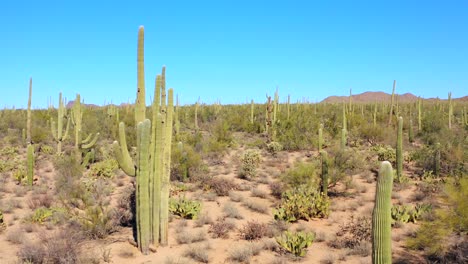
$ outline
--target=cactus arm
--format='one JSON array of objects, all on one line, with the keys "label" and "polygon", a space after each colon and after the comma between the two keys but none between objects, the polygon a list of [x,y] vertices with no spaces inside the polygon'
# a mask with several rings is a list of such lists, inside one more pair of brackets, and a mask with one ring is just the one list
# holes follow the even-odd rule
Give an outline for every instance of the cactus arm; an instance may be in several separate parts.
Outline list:
[{"label": "cactus arm", "polygon": [[64,141],[68,139],[69,135],[70,119],[69,117],[67,120],[67,123],[66,128],[61,141]]},{"label": "cactus arm", "polygon": [[[80,147],[83,149],[88,149],[94,147],[99,137],[100,133],[96,133],[94,137],[90,142],[86,144],[87,143],[82,143],[84,144]],[[90,135],[91,137],[91,134]],[[89,139],[89,136],[88,137]]]},{"label": "cactus arm", "polygon": [[126,140],[125,131],[125,126],[123,122],[122,121],[119,125],[119,132],[120,144],[116,141],[114,141],[113,146],[113,150],[120,167],[127,175],[131,176],[135,176],[136,174],[135,167],[128,151]]},{"label": "cactus arm", "polygon": [[88,137],[81,141],[81,144],[85,144],[89,143],[92,138],[93,134],[92,133],[88,135]]},{"label": "cactus arm", "polygon": [[55,122],[51,117],[50,122],[51,132],[55,141],[58,141],[57,133],[56,128],[55,130],[56,124]]}]

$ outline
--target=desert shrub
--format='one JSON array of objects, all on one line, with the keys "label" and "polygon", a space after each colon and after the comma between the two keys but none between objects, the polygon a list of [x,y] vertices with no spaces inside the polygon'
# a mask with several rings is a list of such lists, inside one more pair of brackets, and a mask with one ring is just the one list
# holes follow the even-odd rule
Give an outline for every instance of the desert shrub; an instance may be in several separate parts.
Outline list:
[{"label": "desert shrub", "polygon": [[201,210],[201,204],[197,201],[191,200],[184,197],[186,196],[182,196],[177,199],[178,200],[171,198],[169,201],[169,210],[172,214],[177,215],[183,218],[190,219],[196,219],[198,216]]},{"label": "desert shrub", "polygon": [[189,257],[195,261],[203,263],[209,263],[209,257],[208,252],[209,246],[208,244],[204,245],[202,245],[196,244],[189,247],[183,254],[185,257]]},{"label": "desert shrub", "polygon": [[115,171],[119,168],[118,163],[115,159],[109,159],[107,160],[102,161],[92,164],[90,167],[90,175],[94,177],[102,177],[111,178],[115,175]]},{"label": "desert shrub", "polygon": [[199,153],[195,152],[194,148],[189,144],[184,144],[180,141],[177,145],[172,147],[171,156],[171,180],[183,181],[184,182],[191,178],[194,174],[199,173],[202,169],[203,162]]},{"label": "desert shrub", "polygon": [[280,152],[283,148],[283,146],[279,143],[274,141],[269,143],[266,146],[267,151],[275,157],[279,151]]},{"label": "desert shrub", "polygon": [[281,204],[273,213],[276,220],[284,220],[290,222],[294,222],[301,219],[308,220],[315,217],[327,217],[329,213],[330,200],[327,196],[307,186],[300,186],[298,187],[287,191],[283,194]]},{"label": "desert shrub", "polygon": [[115,231],[118,223],[114,222],[113,211],[99,205],[93,205],[95,206],[90,206],[85,209],[83,214],[78,217],[78,222],[80,225],[82,231],[89,237],[93,239],[104,238]]},{"label": "desert shrub", "polygon": [[238,189],[238,186],[232,179],[215,177],[207,177],[201,182],[203,185],[203,189],[208,190],[214,191],[218,196],[225,196],[229,195],[229,192]]},{"label": "desert shrub", "polygon": [[35,209],[41,207],[50,208],[53,202],[53,197],[48,194],[43,194],[41,195],[33,195],[28,201],[28,205],[30,209]]},{"label": "desert shrub", "polygon": [[27,243],[21,247],[18,253],[18,256],[21,261],[28,263],[50,263],[57,264],[82,263],[83,258],[82,249],[83,237],[73,229],[68,228],[57,232],[51,233],[53,234],[40,233],[38,237],[40,239],[36,243],[32,242]]},{"label": "desert shrub", "polygon": [[223,210],[224,216],[228,218],[243,219],[243,217],[241,213],[239,211],[235,204],[228,202],[223,206]]},{"label": "desert shrub", "polygon": [[247,199],[243,201],[243,205],[251,210],[259,213],[266,214],[270,211],[269,210],[268,204],[264,203],[266,202],[251,200],[252,199]]},{"label": "desert shrub", "polygon": [[371,221],[370,217],[362,216],[356,218],[353,214],[349,221],[345,223],[340,225],[338,232],[336,233],[337,237],[337,241],[333,242],[332,247],[343,248],[349,248],[353,249],[357,247],[362,243],[371,241],[371,236],[372,232],[371,227]]},{"label": "desert shrub", "polygon": [[0,233],[4,231],[6,229],[6,225],[4,221],[4,216],[2,210],[0,210]]},{"label": "desert shrub", "polygon": [[[432,221],[424,221],[416,232],[415,236],[407,240],[407,246],[412,249],[423,250],[426,256],[434,261],[438,261],[456,263],[459,259],[453,253],[460,249],[460,247],[466,247],[466,239],[464,244],[456,241],[463,241],[462,237],[468,232],[468,202],[466,198],[468,195],[468,178],[464,177],[458,180],[450,180],[445,186],[445,190],[443,198],[446,205],[433,211]],[[449,261],[444,258],[453,258]]]},{"label": "desert shrub", "polygon": [[240,159],[241,163],[241,167],[239,172],[240,176],[247,179],[254,178],[256,175],[256,171],[260,164],[261,160],[261,158],[260,153],[256,150],[246,150],[243,154]]},{"label": "desert shrub", "polygon": [[242,239],[249,240],[256,240],[260,239],[269,234],[269,228],[268,224],[262,223],[256,222],[258,221],[248,221],[243,227],[239,229],[239,234]]},{"label": "desert shrub", "polygon": [[229,238],[229,232],[235,228],[234,222],[228,221],[224,218],[219,218],[218,220],[210,225],[209,232],[213,238],[221,238],[225,239]]},{"label": "desert shrub", "polygon": [[298,232],[294,233],[287,231],[275,238],[280,247],[284,250],[298,257],[302,257],[305,256],[307,247],[309,247],[312,243],[314,241],[315,235],[314,233],[310,233]]},{"label": "desert shrub", "polygon": [[30,219],[31,222],[35,223],[42,224],[51,217],[53,216],[54,210],[48,208],[42,207],[36,209]]},{"label": "desert shrub", "polygon": [[187,230],[186,228],[182,228],[176,235],[176,241],[180,244],[189,244],[206,240],[206,231],[203,229],[199,229],[195,231],[192,232]]},{"label": "desert shrub", "polygon": [[18,166],[18,168],[14,171],[12,175],[14,180],[20,184],[24,184],[26,180],[27,175],[26,172],[26,168],[23,166]]},{"label": "desert shrub", "polygon": [[433,207],[429,204],[416,204],[414,208],[409,207],[411,206],[405,205],[393,205],[391,209],[392,223],[398,222],[405,223],[411,222],[416,223],[419,218],[425,213],[429,212],[432,208]]},{"label": "desert shrub", "polygon": [[39,151],[44,154],[50,155],[54,154],[55,151],[54,148],[48,145],[41,145]]},{"label": "desert shrub", "polygon": [[302,185],[317,186],[318,182],[317,174],[315,164],[311,163],[299,162],[293,168],[288,170],[280,176],[281,180],[285,183],[294,188]]},{"label": "desert shrub", "polygon": [[284,184],[282,182],[278,181],[274,181],[269,183],[269,187],[270,189],[271,195],[278,199],[280,199],[282,195],[286,188]]},{"label": "desert shrub", "polygon": [[383,141],[384,137],[383,129],[382,126],[377,125],[377,126],[372,125],[374,124],[367,123],[365,124],[357,127],[359,137],[366,141],[372,145],[377,144],[375,143]]},{"label": "desert shrub", "polygon": [[132,226],[136,209],[135,204],[135,188],[131,185],[123,189],[122,194],[118,197],[117,203],[116,210],[113,215],[114,219],[113,221],[120,224],[122,226],[128,226],[128,227]]},{"label": "desert shrub", "polygon": [[381,145],[377,145],[371,148],[371,149],[376,152],[379,161],[388,161],[392,163],[393,164],[395,164],[396,160],[396,150],[390,146]]}]

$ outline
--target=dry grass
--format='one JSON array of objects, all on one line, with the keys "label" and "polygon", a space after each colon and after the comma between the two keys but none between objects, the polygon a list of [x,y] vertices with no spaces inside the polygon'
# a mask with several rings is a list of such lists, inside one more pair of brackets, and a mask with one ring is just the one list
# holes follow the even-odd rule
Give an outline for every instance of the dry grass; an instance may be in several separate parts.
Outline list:
[{"label": "dry grass", "polygon": [[239,211],[235,204],[233,203],[227,202],[223,207],[223,213],[225,217],[230,218],[238,219],[242,219],[244,218]]}]

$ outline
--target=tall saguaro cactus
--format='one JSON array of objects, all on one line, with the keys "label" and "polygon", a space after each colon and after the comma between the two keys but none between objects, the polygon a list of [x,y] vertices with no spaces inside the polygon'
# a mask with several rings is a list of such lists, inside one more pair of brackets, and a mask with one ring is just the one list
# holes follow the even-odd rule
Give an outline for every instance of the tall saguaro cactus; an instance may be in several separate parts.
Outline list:
[{"label": "tall saguaro cactus", "polygon": [[397,181],[400,182],[403,168],[403,155],[402,151],[403,139],[402,141],[403,135],[403,131],[402,133],[403,127],[403,118],[400,116],[398,119],[398,125],[397,140],[396,153],[397,173]]},{"label": "tall saguaro cactus", "polygon": [[60,93],[59,96],[59,105],[58,110],[57,125],[51,118],[51,130],[53,137],[55,140],[57,144],[57,154],[61,154],[62,150],[62,142],[64,141],[68,138],[68,134],[70,122],[70,118],[67,118],[67,122],[65,132],[63,132],[63,119],[65,118],[66,114],[66,110],[62,97],[62,93]]},{"label": "tall saguaro cactus", "polygon": [[250,123],[253,124],[254,124],[254,101],[255,100],[251,99],[250,115]]},{"label": "tall saguaro cactus", "polygon": [[449,106],[448,126],[450,130],[452,127],[453,108],[451,94],[451,92],[449,92],[448,95],[448,101],[449,105],[448,108]]},{"label": "tall saguaro cactus", "polygon": [[321,152],[320,150],[321,162],[321,191],[324,195],[328,195],[328,156],[326,151],[322,150]]},{"label": "tall saguaro cactus", "polygon": [[[77,94],[72,109],[71,119],[74,126],[75,134],[75,153],[77,161],[81,163],[83,151],[89,150],[94,147],[100,134],[101,133],[96,133],[93,138],[93,134],[90,134],[86,139],[82,140],[82,120],[83,112],[82,110],[80,94]],[[86,166],[91,158],[93,152],[89,151],[86,155],[84,165]]]},{"label": "tall saguaro cactus", "polygon": [[144,77],[144,63],[143,52],[144,28],[140,26],[138,41],[138,72],[137,97],[135,111],[135,122],[137,126],[137,159],[135,163],[131,158],[127,148],[124,122],[119,123],[119,142],[115,141],[113,147],[116,158],[122,170],[130,176],[136,176],[136,215],[137,241],[139,249],[145,254],[149,253],[150,244],[157,245],[167,245],[168,237],[168,208],[170,177],[170,159],[172,136],[173,110],[174,106],[173,99],[173,90],[169,88],[166,105],[165,76],[165,67],[163,68],[162,75],[156,80],[154,100],[152,106],[153,120],[146,119],[145,102],[142,96],[145,92]]},{"label": "tall saguaro cactus", "polygon": [[27,171],[27,181],[28,185],[32,186],[33,185],[34,165],[34,148],[32,144],[31,135],[31,112],[32,90],[32,78],[30,78],[29,87],[28,109],[27,110],[27,140],[26,138],[27,144],[27,167],[26,165]]},{"label": "tall saguaro cactus", "polygon": [[372,264],[392,264],[391,247],[391,197],[393,182],[393,172],[391,164],[387,161],[383,161],[381,164],[377,181],[375,200],[372,219]]}]

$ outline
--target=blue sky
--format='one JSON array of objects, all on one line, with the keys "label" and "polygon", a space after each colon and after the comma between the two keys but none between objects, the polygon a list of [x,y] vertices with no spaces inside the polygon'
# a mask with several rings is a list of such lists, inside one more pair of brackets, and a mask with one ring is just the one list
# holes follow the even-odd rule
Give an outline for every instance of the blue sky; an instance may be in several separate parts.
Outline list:
[{"label": "blue sky", "polygon": [[78,92],[86,102],[98,104],[134,101],[136,90],[136,51],[138,26],[145,25],[145,51],[147,98],[149,104],[156,75],[163,65],[167,65],[167,85],[174,88],[183,104],[192,104],[200,97],[202,102],[211,103],[218,99],[223,103],[243,103],[251,99],[264,102],[266,93],[273,94],[277,86],[282,100],[290,93],[293,100],[307,98],[311,101],[319,101],[330,95],[348,95],[350,87],[355,94],[367,91],[380,91],[391,92],[393,79],[397,79],[397,93],[410,92],[418,96],[446,98],[450,90],[454,98],[468,95],[468,1],[276,1],[272,0],[162,1],[111,1],[10,1],[0,2],[0,107],[9,106],[24,107],[27,102],[29,76],[33,76],[33,107],[45,107],[49,98],[56,104],[60,90],[71,101]]}]

